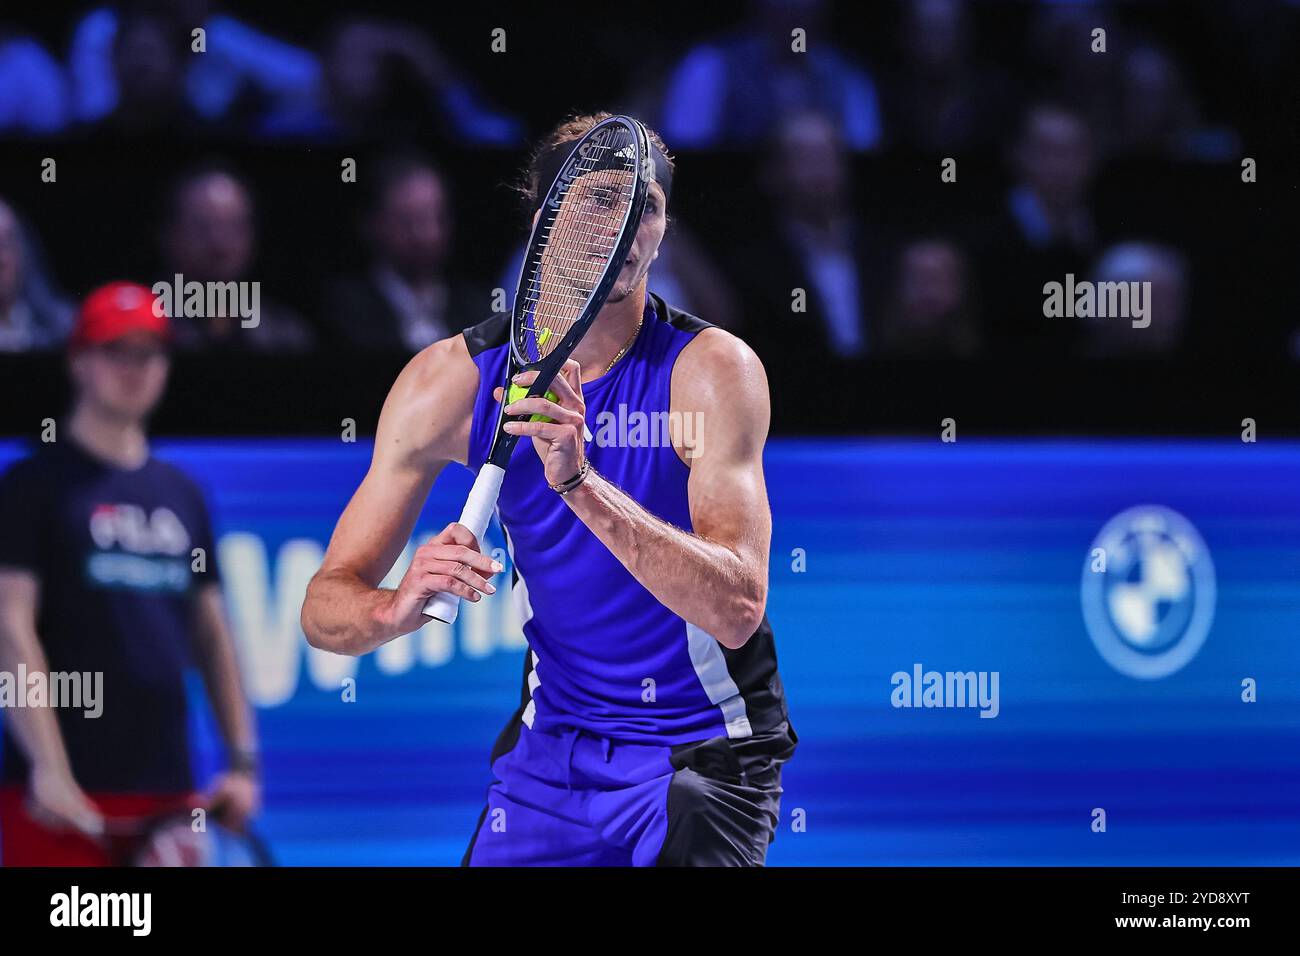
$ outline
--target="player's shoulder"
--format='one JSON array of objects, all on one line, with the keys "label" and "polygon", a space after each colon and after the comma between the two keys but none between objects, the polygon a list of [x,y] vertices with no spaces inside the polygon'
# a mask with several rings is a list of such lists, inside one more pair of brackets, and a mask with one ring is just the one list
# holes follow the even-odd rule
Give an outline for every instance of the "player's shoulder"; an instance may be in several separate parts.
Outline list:
[{"label": "player's shoulder", "polygon": [[473,371],[472,352],[463,333],[438,340],[415,354],[400,373],[394,387],[395,391],[400,388],[414,395],[426,395],[431,391],[438,391],[439,383],[460,378]]},{"label": "player's shoulder", "polygon": [[719,327],[711,326],[699,331],[681,351],[674,365],[671,381],[671,411],[705,412],[728,421],[735,437],[752,436],[760,446],[767,429],[770,413],[769,387],[763,365],[751,347],[737,336]]},{"label": "player's shoulder", "polygon": [[695,315],[673,305],[654,293],[650,293],[650,300],[656,311],[668,325],[676,331],[690,335],[690,340],[682,349],[674,365],[693,371],[731,375],[762,370],[762,363],[750,347],[739,337]]},{"label": "player's shoulder", "polygon": [[762,363],[752,348],[739,337],[719,327],[710,326],[699,331],[680,352],[674,365],[671,381],[670,411],[692,414],[707,413],[715,423],[720,423],[730,439],[719,446],[726,449],[718,461],[733,460],[734,456],[760,454],[770,421],[770,399],[767,378]]},{"label": "player's shoulder", "polygon": [[440,378],[451,372],[464,371],[468,360],[472,360],[482,352],[504,345],[508,342],[510,330],[510,313],[493,313],[487,317],[455,334],[439,340],[424,348],[411,359],[399,378],[399,382],[404,378],[411,379],[420,385],[429,384],[430,380]]},{"label": "player's shoulder", "polygon": [[412,357],[397,377],[384,404],[377,435],[377,450],[397,449],[401,456],[423,465],[433,460],[461,460],[479,383],[479,370],[472,358],[463,335],[457,334],[431,344]]},{"label": "player's shoulder", "polygon": [[722,384],[743,381],[751,384],[760,381],[766,384],[766,375],[762,362],[752,348],[738,336],[720,327],[709,325],[697,332],[680,353],[675,371],[685,376]]}]

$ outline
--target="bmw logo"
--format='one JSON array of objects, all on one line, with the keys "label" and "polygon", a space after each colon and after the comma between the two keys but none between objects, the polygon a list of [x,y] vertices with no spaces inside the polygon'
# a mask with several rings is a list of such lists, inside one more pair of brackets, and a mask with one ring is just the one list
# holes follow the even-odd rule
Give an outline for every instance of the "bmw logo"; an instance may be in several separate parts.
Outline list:
[{"label": "bmw logo", "polygon": [[1089,636],[1103,658],[1120,673],[1139,679],[1159,679],[1184,667],[1197,653],[1208,637],[1215,610],[1217,581],[1208,548],[1193,525],[1183,516],[1163,506],[1147,505],[1127,509],[1109,520],[1095,538],[1084,567],[1081,585],[1082,614]]}]

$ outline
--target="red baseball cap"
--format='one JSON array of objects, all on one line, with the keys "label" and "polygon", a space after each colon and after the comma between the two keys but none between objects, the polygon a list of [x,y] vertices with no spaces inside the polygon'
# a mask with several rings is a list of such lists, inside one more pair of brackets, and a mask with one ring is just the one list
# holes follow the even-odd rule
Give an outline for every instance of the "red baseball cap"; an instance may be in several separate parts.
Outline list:
[{"label": "red baseball cap", "polygon": [[155,308],[156,297],[147,287],[123,281],[110,283],[91,292],[82,304],[69,343],[74,348],[107,343],[137,332],[148,332],[167,340],[171,337],[170,321],[160,308]]}]

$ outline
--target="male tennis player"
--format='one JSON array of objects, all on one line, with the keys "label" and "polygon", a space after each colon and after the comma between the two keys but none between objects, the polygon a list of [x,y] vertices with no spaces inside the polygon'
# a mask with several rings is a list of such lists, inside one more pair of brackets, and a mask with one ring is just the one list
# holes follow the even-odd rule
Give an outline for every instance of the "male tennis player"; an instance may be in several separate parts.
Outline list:
[{"label": "male tennis player", "polygon": [[[647,293],[647,276],[664,234],[673,167],[662,140],[652,133],[655,181],[631,252],[608,301],[546,397],[518,399],[506,411],[547,416],[506,426],[533,441],[517,445],[497,503],[516,569],[513,590],[528,640],[521,705],[495,744],[487,806],[463,860],[470,865],[761,865],[777,826],[782,768],[798,739],[790,726],[765,607],[771,521],[760,460],[769,423],[769,398],[763,365],[739,339]],[[425,349],[401,372],[382,410],[371,468],[343,514],[303,608],[303,628],[314,647],[360,655],[429,622],[420,611],[432,594],[449,590],[472,602],[496,589],[489,579],[501,569],[456,522],[419,549],[396,591],[376,588],[404,547],[435,477],[452,460],[478,470],[490,449],[508,350],[509,316],[502,313]],[[578,117],[556,128],[532,159],[527,192],[535,207],[577,139],[608,114]],[[696,422],[659,442],[628,433],[610,441],[597,422],[636,419]]]},{"label": "male tennis player", "polygon": [[7,866],[108,865],[114,860],[106,838],[117,823],[178,809],[194,797],[187,729],[186,667],[197,662],[231,754],[230,771],[218,778],[205,802],[223,821],[238,827],[255,811],[259,798],[252,717],[242,691],[232,638],[225,620],[208,512],[199,488],[178,469],[151,456],[145,423],[163,394],[168,372],[169,321],[153,312],[154,295],[145,287],[119,281],[92,292],[81,308],[70,346],[69,364],[75,395],[71,414],[36,454],[16,464],[0,479],[0,671],[53,686],[51,677],[103,675],[97,707],[17,706],[0,710],[4,728],[3,772],[0,785],[0,859]]}]

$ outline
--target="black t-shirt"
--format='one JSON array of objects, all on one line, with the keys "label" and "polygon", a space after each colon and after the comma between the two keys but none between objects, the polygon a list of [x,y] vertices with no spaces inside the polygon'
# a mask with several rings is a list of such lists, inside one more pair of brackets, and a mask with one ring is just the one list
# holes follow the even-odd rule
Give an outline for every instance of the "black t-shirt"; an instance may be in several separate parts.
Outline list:
[{"label": "black t-shirt", "polygon": [[[195,597],[201,585],[218,582],[214,544],[208,513],[198,486],[181,471],[152,457],[137,470],[120,469],[96,459],[66,438],[13,465],[0,479],[0,566],[30,570],[40,581],[37,632],[52,672],[103,672],[101,716],[89,719],[82,709],[59,708],[56,712],[74,775],[84,790],[106,792],[180,792],[192,789],[184,673],[191,661]],[[2,777],[7,784],[26,780],[28,764],[9,732],[5,733]],[[202,564],[196,563],[195,548],[202,548]]]}]

